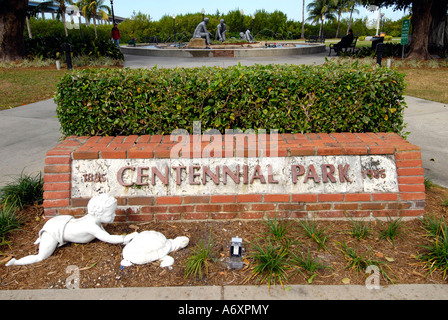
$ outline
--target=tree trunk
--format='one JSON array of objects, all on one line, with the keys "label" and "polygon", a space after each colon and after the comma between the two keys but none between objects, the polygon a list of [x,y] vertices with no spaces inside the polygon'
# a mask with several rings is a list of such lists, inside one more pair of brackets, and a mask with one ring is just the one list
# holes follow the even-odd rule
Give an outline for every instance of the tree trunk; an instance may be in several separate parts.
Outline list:
[{"label": "tree trunk", "polygon": [[12,61],[22,59],[24,56],[24,32],[26,12],[28,4],[28,0],[0,0],[0,61]]},{"label": "tree trunk", "polygon": [[448,38],[447,29],[447,20],[448,0],[442,1],[434,1],[431,9],[432,21],[430,29],[429,44],[438,47],[443,47],[447,42],[447,36]]},{"label": "tree trunk", "polygon": [[303,0],[302,11],[302,23],[301,38],[304,39],[304,35],[305,19],[304,20],[305,15],[304,11],[305,9],[305,0]]},{"label": "tree trunk", "polygon": [[431,23],[431,9],[433,1],[431,0],[414,0],[412,4],[412,15],[411,19],[412,31],[412,36],[410,46],[410,50],[407,59],[422,59],[426,60],[431,59],[428,50],[428,41]]}]

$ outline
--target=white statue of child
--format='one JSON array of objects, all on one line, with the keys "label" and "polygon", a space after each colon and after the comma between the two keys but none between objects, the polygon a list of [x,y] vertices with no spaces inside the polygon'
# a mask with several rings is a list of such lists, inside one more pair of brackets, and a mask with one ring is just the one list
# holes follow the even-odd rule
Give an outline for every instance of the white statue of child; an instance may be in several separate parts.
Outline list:
[{"label": "white statue of child", "polygon": [[125,236],[121,235],[111,235],[103,228],[102,223],[113,223],[115,216],[115,211],[117,207],[117,200],[113,197],[107,194],[102,194],[92,198],[89,202],[87,208],[88,214],[78,219],[68,215],[62,215],[52,218],[46,222],[39,233],[39,237],[34,244],[39,244],[39,252],[35,255],[30,255],[17,260],[13,257],[5,266],[33,264],[39,262],[51,256],[56,248],[63,245],[68,242],[81,243],[88,243],[96,238],[102,241],[115,244],[126,244],[138,234],[137,232],[132,233]]}]

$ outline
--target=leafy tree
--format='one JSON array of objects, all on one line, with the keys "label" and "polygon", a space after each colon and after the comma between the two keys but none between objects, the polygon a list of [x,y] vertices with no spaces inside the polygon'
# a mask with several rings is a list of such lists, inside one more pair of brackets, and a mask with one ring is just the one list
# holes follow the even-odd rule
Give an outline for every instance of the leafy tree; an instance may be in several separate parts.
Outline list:
[{"label": "leafy tree", "polygon": [[322,37],[323,33],[323,26],[325,19],[335,19],[334,13],[335,9],[334,0],[315,0],[308,4],[307,8],[309,12],[309,16],[308,20],[315,22],[320,21],[320,27],[319,36]]},{"label": "leafy tree", "polygon": [[444,8],[445,12],[444,18],[446,23],[446,11],[448,0],[362,0],[363,4],[367,6],[370,5],[376,5],[382,7],[392,7],[397,10],[401,10],[410,6],[412,10],[411,23],[412,28],[412,40],[410,44],[409,52],[406,58],[413,59],[431,59],[428,48],[429,39],[431,24],[433,16],[433,6],[436,6]]},{"label": "leafy tree", "polygon": [[97,39],[98,38],[96,26],[96,18],[99,14],[101,16],[103,20],[107,20],[108,18],[108,14],[111,14],[111,8],[106,5],[104,5],[104,0],[84,0],[83,3],[84,5],[81,10],[82,10],[83,15],[88,19],[93,17],[93,21],[95,33],[95,39]]}]

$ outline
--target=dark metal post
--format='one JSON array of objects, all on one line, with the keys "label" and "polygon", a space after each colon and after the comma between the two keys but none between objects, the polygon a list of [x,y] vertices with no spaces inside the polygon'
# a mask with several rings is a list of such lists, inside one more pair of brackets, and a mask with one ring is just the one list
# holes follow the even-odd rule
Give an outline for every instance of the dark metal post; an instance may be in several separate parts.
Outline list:
[{"label": "dark metal post", "polygon": [[114,8],[113,10],[113,0],[110,0],[111,6],[112,15],[113,25],[115,25]]},{"label": "dark metal post", "polygon": [[377,61],[377,62],[381,67],[382,55],[384,51],[384,44],[382,43],[378,43],[376,47]]},{"label": "dark metal post", "polygon": [[71,51],[71,47],[69,43],[64,43],[62,46],[62,50],[65,51],[67,67],[67,70],[72,70],[73,66],[72,68]]}]

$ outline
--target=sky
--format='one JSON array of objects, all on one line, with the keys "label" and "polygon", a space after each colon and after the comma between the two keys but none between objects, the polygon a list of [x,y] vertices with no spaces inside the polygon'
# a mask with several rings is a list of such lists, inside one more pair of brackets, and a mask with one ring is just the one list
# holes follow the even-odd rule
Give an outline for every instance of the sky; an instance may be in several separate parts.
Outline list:
[{"label": "sky", "polygon": [[[251,15],[257,10],[265,9],[268,12],[279,10],[287,14],[289,20],[302,21],[302,0],[241,0],[237,1],[233,0],[214,1],[206,0],[162,0],[157,1],[147,0],[113,0],[114,14],[121,17],[130,18],[134,11],[149,14],[152,20],[159,20],[163,15],[167,14],[171,16],[175,15],[200,12],[205,9],[206,16],[208,12],[214,14],[218,10],[222,13],[226,13],[232,10],[239,9],[244,9],[244,14]],[[397,20],[404,16],[403,10],[394,12],[392,8],[384,9],[380,12],[385,12],[385,17],[393,20]],[[361,12],[358,14],[354,14],[354,18],[363,18],[372,14],[364,8],[360,6],[356,8]],[[305,7],[311,0],[305,0]],[[108,0],[105,0],[105,4],[110,5]],[[307,13],[305,8],[305,20],[307,17]],[[348,17],[347,13],[342,17]]]}]

